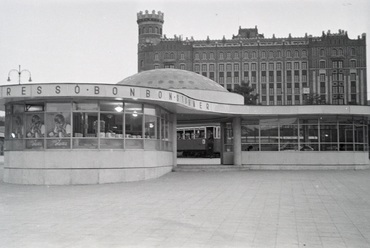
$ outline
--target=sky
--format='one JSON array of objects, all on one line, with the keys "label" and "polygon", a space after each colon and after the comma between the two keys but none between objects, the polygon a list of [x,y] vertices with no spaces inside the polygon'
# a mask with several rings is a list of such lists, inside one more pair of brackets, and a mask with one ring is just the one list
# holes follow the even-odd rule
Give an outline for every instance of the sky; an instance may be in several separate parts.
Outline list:
[{"label": "sky", "polygon": [[[289,33],[294,37],[302,37],[306,34],[321,37],[322,31],[336,33],[339,29],[346,30],[351,40],[364,33],[370,34],[370,0],[223,0],[143,0],[139,1],[119,0],[0,0],[0,79],[3,84],[10,84],[6,80],[11,69],[18,69],[18,66],[31,72],[33,83],[54,82],[86,82],[115,83],[137,72],[137,51],[138,35],[136,19],[138,11],[160,11],[164,13],[163,33],[169,38],[180,35],[184,38],[191,37],[197,40],[214,39],[230,38],[238,33],[239,25],[243,28],[252,28],[257,25],[259,32],[270,38],[274,33],[276,37],[288,37]],[[18,84],[18,74],[13,72],[10,76],[13,84]],[[27,83],[29,73],[25,72],[22,75],[22,82]],[[368,84],[368,99],[370,99],[370,78]],[[367,49],[367,58],[370,58],[370,49]],[[367,79],[370,74],[368,67]]]}]

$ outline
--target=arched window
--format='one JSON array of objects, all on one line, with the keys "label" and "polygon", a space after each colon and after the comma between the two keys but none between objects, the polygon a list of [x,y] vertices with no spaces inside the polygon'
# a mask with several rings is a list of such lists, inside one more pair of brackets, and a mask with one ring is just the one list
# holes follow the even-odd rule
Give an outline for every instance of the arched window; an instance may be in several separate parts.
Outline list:
[{"label": "arched window", "polygon": [[173,53],[171,53],[170,56],[171,59],[175,59],[175,54]]},{"label": "arched window", "polygon": [[248,52],[244,52],[244,58],[246,58],[247,59],[249,55]]},{"label": "arched window", "polygon": [[320,56],[324,56],[325,54],[325,50],[324,49],[320,49]]},{"label": "arched window", "polygon": [[338,53],[338,55],[342,56],[343,54],[343,49],[341,48],[339,48]]},{"label": "arched window", "polygon": [[199,60],[199,53],[195,53],[195,59],[198,60]]},{"label": "arched window", "polygon": [[202,59],[205,60],[207,59],[207,54],[205,53],[202,54]]},{"label": "arched window", "polygon": [[336,49],[332,49],[332,56],[337,56],[337,50]]},{"label": "arched window", "polygon": [[351,48],[351,54],[352,56],[356,55],[356,53],[355,48]]},{"label": "arched window", "polygon": [[306,50],[302,50],[302,57],[307,57],[307,51]]},{"label": "arched window", "polygon": [[155,33],[159,34],[157,33],[159,33],[158,27],[155,27]]},{"label": "arched window", "polygon": [[253,51],[252,54],[252,58],[256,58],[256,51]]},{"label": "arched window", "polygon": [[266,52],[264,51],[262,51],[261,56],[262,58],[266,58]]},{"label": "arched window", "polygon": [[159,56],[158,53],[156,53],[154,59],[154,60],[158,61],[159,60]]},{"label": "arched window", "polygon": [[270,51],[269,54],[269,58],[273,58],[274,57],[273,52],[274,51]]},{"label": "arched window", "polygon": [[286,52],[286,57],[291,57],[291,52],[292,51],[288,50]]},{"label": "arched window", "polygon": [[299,57],[299,51],[297,50],[295,50],[294,56],[297,57]]},{"label": "arched window", "polygon": [[279,51],[281,50],[277,51],[277,57],[280,58],[281,56],[281,51]]},{"label": "arched window", "polygon": [[219,59],[224,59],[224,55],[223,52],[220,52],[219,55]]},{"label": "arched window", "polygon": [[153,31],[152,27],[149,27],[149,33],[153,33]]},{"label": "arched window", "polygon": [[234,59],[239,59],[239,53],[238,52],[234,52]]}]

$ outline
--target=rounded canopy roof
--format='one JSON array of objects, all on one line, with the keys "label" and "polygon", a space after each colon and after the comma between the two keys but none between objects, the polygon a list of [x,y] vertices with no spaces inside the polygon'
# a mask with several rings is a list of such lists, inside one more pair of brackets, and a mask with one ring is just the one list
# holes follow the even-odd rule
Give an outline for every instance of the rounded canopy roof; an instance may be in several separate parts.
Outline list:
[{"label": "rounded canopy roof", "polygon": [[224,92],[228,92],[224,87],[206,77],[190,71],[175,69],[164,69],[159,69],[144,71],[131,76],[126,78],[116,84],[138,86],[158,88],[165,89],[180,89],[203,90],[217,91]]}]

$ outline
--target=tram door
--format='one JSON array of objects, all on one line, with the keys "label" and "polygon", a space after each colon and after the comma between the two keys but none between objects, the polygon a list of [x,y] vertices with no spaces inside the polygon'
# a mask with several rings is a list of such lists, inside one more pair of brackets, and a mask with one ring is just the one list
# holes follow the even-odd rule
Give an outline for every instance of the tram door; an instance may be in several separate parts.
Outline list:
[{"label": "tram door", "polygon": [[233,130],[231,121],[226,123],[221,123],[221,164],[225,164],[225,165],[234,163],[233,140]]}]

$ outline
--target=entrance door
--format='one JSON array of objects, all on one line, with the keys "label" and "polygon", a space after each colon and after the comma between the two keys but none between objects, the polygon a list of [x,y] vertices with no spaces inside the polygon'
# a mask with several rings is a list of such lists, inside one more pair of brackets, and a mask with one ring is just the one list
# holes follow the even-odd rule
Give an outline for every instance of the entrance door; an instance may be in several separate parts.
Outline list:
[{"label": "entrance door", "polygon": [[233,130],[231,121],[226,123],[221,123],[221,138],[222,136],[221,143],[221,164],[227,165],[232,164],[234,164],[234,160],[233,143]]}]

